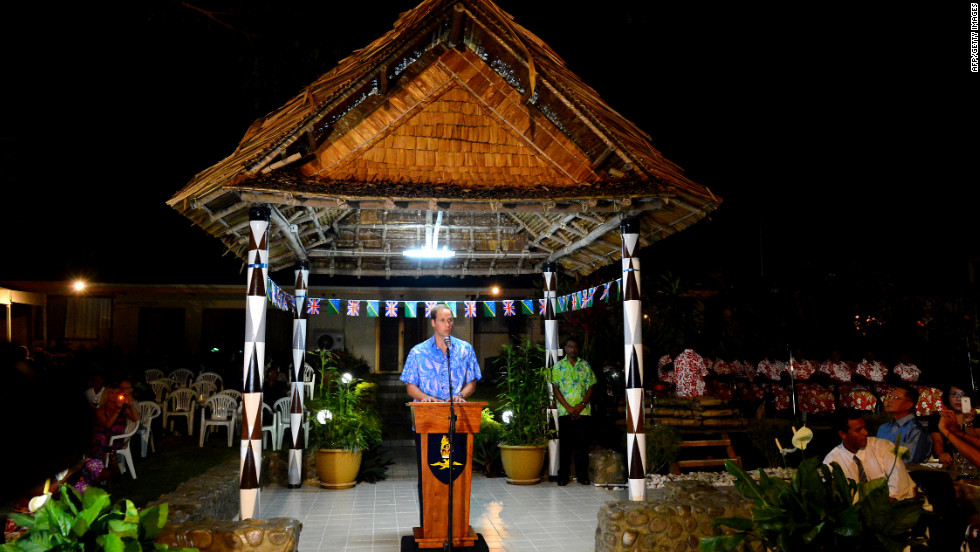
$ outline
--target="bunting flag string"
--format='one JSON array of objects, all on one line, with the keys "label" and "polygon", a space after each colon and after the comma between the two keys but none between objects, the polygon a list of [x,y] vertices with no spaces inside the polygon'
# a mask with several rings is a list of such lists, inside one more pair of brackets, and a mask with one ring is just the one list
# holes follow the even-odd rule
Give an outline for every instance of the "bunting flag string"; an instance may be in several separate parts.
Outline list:
[{"label": "bunting flag string", "polygon": [[[332,315],[360,316],[363,308],[366,317],[378,317],[397,318],[400,310],[406,318],[415,318],[421,315],[418,311],[419,304],[424,305],[424,316],[429,317],[436,304],[445,303],[456,318],[458,301],[463,304],[463,314],[465,318],[476,318],[481,312],[483,317],[497,317],[498,303],[503,316],[534,315],[543,316],[545,311],[545,299],[524,299],[445,301],[430,300],[422,301],[408,301],[377,299],[308,298],[304,307],[307,315],[327,314]],[[615,286],[615,301],[622,301],[621,278],[567,294],[556,298],[556,313],[564,313],[593,307],[596,299],[609,303]],[[277,309],[291,313],[296,307],[296,298],[282,289],[269,277],[266,288],[267,300]]]}]

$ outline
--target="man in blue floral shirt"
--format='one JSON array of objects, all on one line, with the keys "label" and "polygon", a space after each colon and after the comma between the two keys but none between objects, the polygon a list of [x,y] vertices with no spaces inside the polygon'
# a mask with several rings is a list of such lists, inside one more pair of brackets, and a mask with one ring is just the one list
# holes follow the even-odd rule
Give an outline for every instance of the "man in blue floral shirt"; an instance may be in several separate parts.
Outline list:
[{"label": "man in blue floral shirt", "polygon": [[[415,401],[426,402],[447,402],[451,396],[455,402],[462,402],[475,391],[476,383],[482,376],[473,348],[469,343],[451,336],[453,325],[453,314],[447,305],[439,303],[430,311],[430,318],[434,333],[433,337],[413,347],[406,360],[400,380],[407,384],[407,392]],[[446,350],[445,337],[451,337],[450,360],[453,388],[452,393],[448,388]]]},{"label": "man in blue floral shirt", "polygon": [[578,340],[574,338],[567,338],[564,348],[565,356],[553,366],[551,380],[555,399],[558,403],[559,425],[559,460],[558,485],[563,486],[568,484],[570,464],[574,458],[578,483],[586,485],[591,484],[588,475],[588,447],[591,439],[590,408],[589,401],[596,382],[596,378],[588,362],[578,357]]},{"label": "man in blue floral shirt", "polygon": [[[417,402],[447,402],[452,398],[453,402],[463,402],[475,391],[476,383],[482,376],[473,348],[469,343],[451,336],[454,321],[452,312],[447,305],[440,303],[430,310],[430,318],[434,333],[433,337],[413,347],[406,359],[400,380],[407,384],[407,393]],[[421,448],[420,434],[416,433],[415,438],[418,473],[418,490],[420,521],[422,526],[423,511]],[[449,362],[452,373],[453,390],[449,389],[445,339],[450,337]]]}]

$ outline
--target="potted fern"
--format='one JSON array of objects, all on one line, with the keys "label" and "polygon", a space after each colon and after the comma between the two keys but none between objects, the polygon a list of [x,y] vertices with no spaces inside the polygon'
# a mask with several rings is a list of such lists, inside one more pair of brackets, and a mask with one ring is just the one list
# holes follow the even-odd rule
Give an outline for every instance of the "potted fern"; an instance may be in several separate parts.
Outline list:
[{"label": "potted fern", "polygon": [[498,408],[503,412],[503,423],[500,440],[501,459],[508,483],[517,484],[533,484],[539,481],[545,458],[548,436],[547,408],[549,404],[549,374],[543,363],[544,347],[526,340],[522,343],[503,346],[503,353],[496,363],[502,372],[498,381],[499,398],[503,404]]}]

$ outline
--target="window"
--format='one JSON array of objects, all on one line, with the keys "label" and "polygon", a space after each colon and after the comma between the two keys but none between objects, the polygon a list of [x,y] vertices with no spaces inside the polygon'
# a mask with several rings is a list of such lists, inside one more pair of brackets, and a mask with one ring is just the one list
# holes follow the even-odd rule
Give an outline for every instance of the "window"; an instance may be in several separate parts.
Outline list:
[{"label": "window", "polygon": [[86,297],[68,297],[67,301],[65,335],[65,339],[99,339],[101,335],[107,335],[111,329],[112,313],[112,298]]}]

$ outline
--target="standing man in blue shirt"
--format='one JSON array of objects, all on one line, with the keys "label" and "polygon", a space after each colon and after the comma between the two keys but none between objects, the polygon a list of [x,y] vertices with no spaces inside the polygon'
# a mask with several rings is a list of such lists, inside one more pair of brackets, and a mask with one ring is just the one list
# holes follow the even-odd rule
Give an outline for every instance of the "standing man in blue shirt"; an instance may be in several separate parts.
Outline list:
[{"label": "standing man in blue shirt", "polygon": [[902,459],[907,463],[922,463],[930,456],[932,449],[932,442],[929,434],[925,427],[916,419],[915,408],[918,401],[918,391],[914,388],[905,384],[894,386],[890,393],[884,397],[884,410],[891,417],[890,421],[882,424],[878,429],[876,436],[881,439],[885,439],[908,449],[908,456]]},{"label": "standing man in blue shirt", "polygon": [[[406,359],[400,380],[407,384],[407,392],[415,401],[422,402],[464,402],[475,390],[477,381],[481,379],[481,372],[473,348],[469,343],[451,336],[454,320],[451,309],[445,303],[440,303],[431,309],[429,316],[434,332],[432,337],[413,347]],[[423,513],[422,496],[422,487],[421,442],[420,435],[416,432],[415,437],[418,471],[418,486],[420,510],[420,526]],[[449,390],[447,363],[446,338],[452,340],[449,349],[449,366],[452,371],[453,390]]]}]

